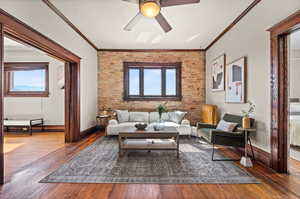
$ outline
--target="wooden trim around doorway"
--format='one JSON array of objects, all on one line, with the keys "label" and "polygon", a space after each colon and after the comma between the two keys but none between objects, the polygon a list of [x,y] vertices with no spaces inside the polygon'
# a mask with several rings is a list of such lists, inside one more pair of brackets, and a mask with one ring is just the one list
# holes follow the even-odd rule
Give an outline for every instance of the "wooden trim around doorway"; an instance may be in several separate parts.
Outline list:
[{"label": "wooden trim around doorway", "polygon": [[3,140],[3,126],[2,122],[3,108],[3,59],[3,45],[4,35],[10,38],[37,48],[53,57],[63,60],[66,64],[65,73],[65,142],[75,142],[81,139],[80,132],[80,62],[81,58],[76,55],[34,29],[6,12],[2,9],[0,9],[0,73],[1,77],[0,86],[0,131],[0,183],[4,183]]},{"label": "wooden trim around doorway", "polygon": [[300,9],[297,12],[269,29],[271,38],[271,107],[271,168],[278,172],[287,173],[288,171],[287,165],[288,157],[288,98],[288,59],[287,36],[291,33],[299,29],[300,29]]}]

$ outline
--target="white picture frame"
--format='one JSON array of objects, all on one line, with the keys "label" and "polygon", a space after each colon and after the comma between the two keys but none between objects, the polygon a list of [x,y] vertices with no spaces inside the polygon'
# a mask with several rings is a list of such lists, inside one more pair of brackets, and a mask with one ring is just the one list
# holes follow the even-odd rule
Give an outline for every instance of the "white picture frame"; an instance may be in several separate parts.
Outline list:
[{"label": "white picture frame", "polygon": [[238,103],[243,104],[241,103],[246,103],[246,88],[247,84],[246,80],[247,64],[247,57],[242,57],[237,60],[230,63],[226,66],[226,81],[225,102],[228,103]]}]

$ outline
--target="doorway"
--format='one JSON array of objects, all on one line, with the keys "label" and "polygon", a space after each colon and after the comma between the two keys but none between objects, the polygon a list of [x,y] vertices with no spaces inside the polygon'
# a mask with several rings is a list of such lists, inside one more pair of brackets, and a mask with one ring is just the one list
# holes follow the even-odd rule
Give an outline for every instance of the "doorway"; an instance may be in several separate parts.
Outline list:
[{"label": "doorway", "polygon": [[[80,140],[80,69],[80,60],[81,58],[50,39],[1,9],[0,10],[0,77],[1,75],[0,87],[3,88],[4,82],[4,69],[3,65],[4,59],[4,35],[12,39],[29,45],[38,49],[47,54],[65,62],[65,111],[64,116],[65,138],[65,142],[74,142]],[[4,164],[3,141],[3,102],[4,90],[0,89],[0,183],[4,184]]]},{"label": "doorway", "polygon": [[4,100],[3,104],[4,130],[4,150],[5,176],[8,176],[23,167],[60,148],[64,146],[64,91],[64,62],[54,58],[41,51],[26,44],[16,41],[5,36],[4,39]]},{"label": "doorway", "polygon": [[272,105],[271,112],[271,168],[278,172],[283,173],[288,173],[289,146],[289,75],[289,58],[288,49],[289,45],[288,41],[289,35],[295,32],[300,29],[300,9],[299,11],[290,16],[269,29],[271,38],[271,107]]},{"label": "doorway", "polygon": [[288,60],[289,82],[289,100],[288,98],[289,106],[289,116],[288,120],[289,124],[288,129],[288,149],[289,154],[288,163],[288,172],[292,174],[300,174],[300,86],[299,88],[300,82],[300,77],[299,79],[300,73],[300,30],[291,33],[288,37]]}]

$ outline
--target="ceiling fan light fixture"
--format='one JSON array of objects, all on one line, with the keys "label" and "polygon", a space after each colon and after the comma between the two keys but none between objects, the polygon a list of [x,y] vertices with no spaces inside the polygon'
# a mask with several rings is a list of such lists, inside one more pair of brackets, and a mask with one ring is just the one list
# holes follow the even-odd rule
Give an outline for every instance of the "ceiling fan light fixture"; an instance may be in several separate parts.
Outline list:
[{"label": "ceiling fan light fixture", "polygon": [[140,10],[141,12],[144,16],[152,18],[157,16],[160,12],[161,7],[160,7],[159,3],[158,3],[155,1],[149,1],[147,2],[146,2],[142,4],[141,3]]}]

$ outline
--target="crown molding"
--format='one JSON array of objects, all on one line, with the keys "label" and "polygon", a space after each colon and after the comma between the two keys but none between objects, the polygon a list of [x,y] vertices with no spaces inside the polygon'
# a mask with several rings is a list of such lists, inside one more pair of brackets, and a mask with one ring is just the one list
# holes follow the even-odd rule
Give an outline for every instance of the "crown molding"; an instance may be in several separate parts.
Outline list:
[{"label": "crown molding", "polygon": [[98,50],[97,46],[82,33],[68,18],[55,6],[48,0],[41,0],[56,14],[66,23],[76,32],[87,42],[96,50]]},{"label": "crown molding", "polygon": [[98,49],[98,51],[103,52],[202,52],[206,50],[204,49]]},{"label": "crown molding", "polygon": [[94,48],[95,50],[100,51],[121,52],[190,52],[203,51],[207,51],[228,32],[240,21],[259,3],[263,0],[254,0],[237,18],[219,34],[205,49],[103,49],[99,48],[84,35],[69,19],[56,7],[48,0],[41,0],[55,13],[66,23],[76,32]]},{"label": "crown molding", "polygon": [[218,41],[228,32],[242,19],[259,3],[263,0],[254,0],[238,17],[228,26],[224,29],[224,31],[219,34],[205,49],[206,51],[208,50]]}]

